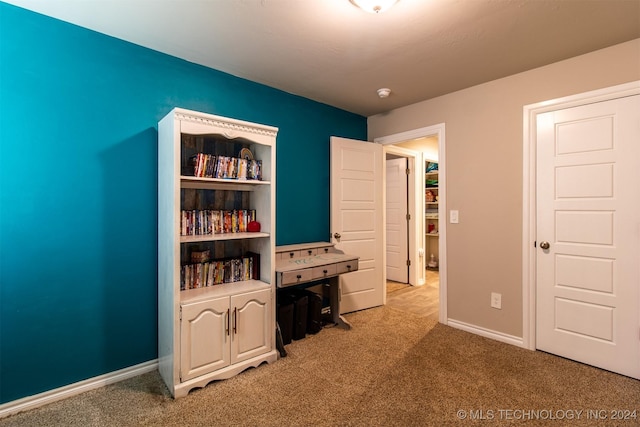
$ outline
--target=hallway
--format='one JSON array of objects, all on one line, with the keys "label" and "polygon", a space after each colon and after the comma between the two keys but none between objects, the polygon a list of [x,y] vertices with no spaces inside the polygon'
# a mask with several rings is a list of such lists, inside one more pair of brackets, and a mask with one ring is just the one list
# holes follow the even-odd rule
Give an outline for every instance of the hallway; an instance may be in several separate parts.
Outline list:
[{"label": "hallway", "polygon": [[386,304],[394,308],[412,313],[422,317],[426,317],[438,321],[439,311],[439,276],[438,271],[426,270],[426,281],[425,285],[416,287],[392,281],[387,281],[387,299]]}]

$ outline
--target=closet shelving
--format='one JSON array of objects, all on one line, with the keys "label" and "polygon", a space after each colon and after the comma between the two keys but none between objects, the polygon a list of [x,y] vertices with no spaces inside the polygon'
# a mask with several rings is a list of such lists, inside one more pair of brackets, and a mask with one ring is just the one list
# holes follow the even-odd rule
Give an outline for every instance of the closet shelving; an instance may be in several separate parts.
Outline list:
[{"label": "closet shelving", "polygon": [[439,219],[439,211],[438,192],[439,174],[437,162],[427,161],[425,165],[425,228],[427,259],[428,263],[432,254],[437,262],[438,257]]}]

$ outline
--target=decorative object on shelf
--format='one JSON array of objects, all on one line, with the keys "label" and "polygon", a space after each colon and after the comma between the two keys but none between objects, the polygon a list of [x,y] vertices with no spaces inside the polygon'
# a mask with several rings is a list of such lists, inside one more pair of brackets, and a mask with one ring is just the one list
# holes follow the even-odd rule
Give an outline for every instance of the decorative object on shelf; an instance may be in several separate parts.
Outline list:
[{"label": "decorative object on shelf", "polygon": [[428,267],[431,268],[436,268],[438,267],[438,263],[436,259],[435,258],[434,254],[431,254],[429,264],[428,262]]},{"label": "decorative object on shelf", "polygon": [[191,252],[191,262],[195,264],[198,263],[204,263],[209,261],[210,257],[210,251],[208,250],[195,250]]},{"label": "decorative object on shelf", "polygon": [[428,202],[434,202],[434,199],[435,197],[433,192],[429,190],[428,189],[425,193],[425,201]]},{"label": "decorative object on shelf", "polygon": [[427,165],[426,169],[426,173],[438,172],[438,163],[432,162],[428,162]]},{"label": "decorative object on shelf", "polygon": [[247,226],[247,231],[250,232],[260,232],[261,228],[261,224],[259,222],[255,221],[250,221]]},{"label": "decorative object on shelf", "polygon": [[239,157],[240,158],[246,160],[254,160],[254,158],[252,152],[247,148],[243,148],[240,150]]}]

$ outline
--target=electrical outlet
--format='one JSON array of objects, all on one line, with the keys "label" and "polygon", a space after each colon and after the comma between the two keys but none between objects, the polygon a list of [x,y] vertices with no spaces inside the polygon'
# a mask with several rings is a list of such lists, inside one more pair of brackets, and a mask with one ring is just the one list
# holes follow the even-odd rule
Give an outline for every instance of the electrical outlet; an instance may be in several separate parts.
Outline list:
[{"label": "electrical outlet", "polygon": [[459,223],[459,211],[457,210],[450,210],[450,223],[455,224]]},{"label": "electrical outlet", "polygon": [[491,295],[491,306],[492,308],[501,309],[501,294],[499,293],[492,292]]}]

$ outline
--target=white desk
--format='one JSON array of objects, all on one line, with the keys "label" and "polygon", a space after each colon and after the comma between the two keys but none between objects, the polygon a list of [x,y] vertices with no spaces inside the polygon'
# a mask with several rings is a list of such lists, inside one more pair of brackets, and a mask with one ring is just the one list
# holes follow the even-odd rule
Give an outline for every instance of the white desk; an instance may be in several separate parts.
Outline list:
[{"label": "white desk", "polygon": [[[329,296],[331,319],[333,323],[345,329],[350,329],[351,325],[340,315],[340,290],[339,275],[358,270],[358,256],[346,254],[335,248],[332,243],[320,242],[303,244],[280,246],[276,247],[276,283],[278,288],[285,288],[293,286],[310,286],[321,283],[329,285],[330,289]],[[280,353],[286,355],[282,346]]]}]

